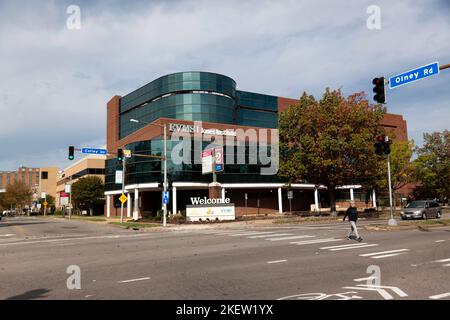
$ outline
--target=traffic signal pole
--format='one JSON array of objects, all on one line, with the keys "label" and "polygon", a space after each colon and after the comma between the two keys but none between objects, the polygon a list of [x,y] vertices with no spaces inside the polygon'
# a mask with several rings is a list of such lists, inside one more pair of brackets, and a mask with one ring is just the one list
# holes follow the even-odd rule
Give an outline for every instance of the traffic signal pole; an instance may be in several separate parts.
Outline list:
[{"label": "traffic signal pole", "polygon": [[393,205],[391,179],[390,159],[390,152],[387,156],[388,174],[389,193],[390,207],[390,218],[388,222],[389,226],[393,226],[397,225],[397,221],[395,219],[393,215]]},{"label": "traffic signal pole", "polygon": [[[125,184],[125,171],[126,165],[125,167],[126,158],[125,156],[122,160],[122,194],[124,194]],[[121,225],[123,222],[124,208],[124,204],[121,200],[121,217],[120,221]]]}]

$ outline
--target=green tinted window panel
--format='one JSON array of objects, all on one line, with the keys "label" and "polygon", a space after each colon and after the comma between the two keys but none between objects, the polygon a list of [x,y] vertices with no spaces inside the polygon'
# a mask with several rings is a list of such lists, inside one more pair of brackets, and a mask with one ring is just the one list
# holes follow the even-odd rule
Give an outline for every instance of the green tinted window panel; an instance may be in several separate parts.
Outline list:
[{"label": "green tinted window panel", "polygon": [[[136,107],[157,97],[170,93],[186,90],[199,90],[212,91],[222,93],[232,97],[236,97],[236,83],[230,78],[219,74],[196,72],[190,72],[186,73],[182,73],[174,74],[162,77],[138,89],[123,97],[120,102],[120,111],[121,113]],[[205,76],[207,80],[204,82]]]},{"label": "green tinted window panel", "polygon": [[250,107],[252,108],[273,111],[278,111],[278,97],[274,96],[267,95],[255,93],[242,91],[237,91],[236,94],[237,100],[237,104],[240,106]]}]

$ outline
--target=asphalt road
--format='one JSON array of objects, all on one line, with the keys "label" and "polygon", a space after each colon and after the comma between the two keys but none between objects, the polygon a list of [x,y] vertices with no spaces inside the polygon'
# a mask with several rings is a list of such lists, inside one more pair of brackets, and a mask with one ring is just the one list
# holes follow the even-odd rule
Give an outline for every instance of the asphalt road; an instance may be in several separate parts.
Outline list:
[{"label": "asphalt road", "polygon": [[[3,219],[0,223],[0,299],[239,299],[422,299],[450,299],[450,227],[435,228],[430,231],[415,230],[382,232],[359,231],[364,239],[361,243],[345,239],[348,231],[348,223],[337,223],[314,225],[286,225],[262,227],[229,224],[207,226],[203,228],[172,228],[162,231],[153,230],[137,231],[83,221],[19,217]],[[79,266],[81,289],[68,289],[67,283],[75,285],[73,271]],[[380,280],[365,279],[374,273],[381,276]]]}]

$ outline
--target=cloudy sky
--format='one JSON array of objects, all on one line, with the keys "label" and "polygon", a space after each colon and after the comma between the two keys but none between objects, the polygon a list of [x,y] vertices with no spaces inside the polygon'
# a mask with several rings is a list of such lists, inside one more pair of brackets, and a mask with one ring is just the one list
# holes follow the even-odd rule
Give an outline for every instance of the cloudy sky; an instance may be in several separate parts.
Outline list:
[{"label": "cloudy sky", "polygon": [[[177,71],[200,70],[225,74],[236,80],[239,89],[288,97],[298,98],[304,90],[319,97],[326,87],[341,88],[347,94],[363,90],[372,98],[371,79],[376,76],[388,76],[435,61],[445,64],[450,63],[450,0],[406,0],[402,1],[376,0],[317,0],[269,1],[257,0],[235,1],[130,1],[126,0],[90,1],[34,1],[0,0],[0,170],[15,170],[20,165],[30,166],[67,165],[67,145],[98,147],[105,143],[106,121],[106,103],[114,94],[123,95],[163,75]],[[420,145],[423,132],[439,131],[450,128],[450,68],[437,76],[387,92],[388,111],[403,115],[408,123],[409,137]],[[366,11],[369,5],[378,5],[381,10],[381,30],[369,30],[365,24],[369,16]],[[67,29],[68,6],[74,4],[81,8],[81,29]]]}]

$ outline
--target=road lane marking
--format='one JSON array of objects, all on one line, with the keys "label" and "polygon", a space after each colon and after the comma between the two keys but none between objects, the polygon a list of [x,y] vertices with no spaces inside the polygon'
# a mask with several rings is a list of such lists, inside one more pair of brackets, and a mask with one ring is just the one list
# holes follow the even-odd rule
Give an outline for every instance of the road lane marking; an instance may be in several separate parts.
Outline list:
[{"label": "road lane marking", "polygon": [[47,240],[40,240],[36,241],[32,240],[24,240],[19,242],[1,243],[0,242],[0,246],[17,245],[29,244],[44,243],[48,243],[60,241],[80,240],[99,239],[107,239],[128,238],[132,238],[144,236],[148,236],[151,234],[135,234],[131,235],[127,235],[121,236],[117,235],[97,236],[86,237],[70,238],[53,239]]},{"label": "road lane marking", "polygon": [[283,237],[279,238],[265,239],[268,240],[272,241],[289,240],[305,238],[312,238],[316,236],[306,235],[299,235],[301,236],[297,236]]},{"label": "road lane marking", "polygon": [[441,294],[440,294],[428,297],[431,299],[439,299],[443,298],[448,297],[450,296],[450,292],[445,293]]},{"label": "road lane marking", "polygon": [[279,263],[288,261],[285,259],[281,260],[269,261],[266,263],[270,264]]},{"label": "road lane marking", "polygon": [[370,258],[377,259],[384,258],[400,255],[405,253],[407,252],[399,252],[401,253],[396,253],[383,255],[377,256],[373,256]]},{"label": "road lane marking", "polygon": [[246,236],[257,235],[268,234],[272,234],[276,232],[248,232],[244,233],[231,234],[229,235],[235,237],[240,236]]},{"label": "road lane marking", "polygon": [[118,283],[126,283],[140,281],[148,280],[151,278],[149,277],[146,277],[142,278],[132,279],[128,280],[118,281]]},{"label": "road lane marking", "polygon": [[447,241],[445,240],[436,240],[435,242],[438,243]]},{"label": "road lane marking", "polygon": [[362,248],[378,246],[378,244],[367,244],[363,245],[360,245],[351,247],[347,247],[331,249],[328,251],[338,251],[347,250],[358,249]]},{"label": "road lane marking", "polygon": [[4,234],[0,235],[0,237],[6,237],[15,236],[15,234]]},{"label": "road lane marking", "polygon": [[319,239],[303,241],[295,242],[290,242],[290,244],[303,245],[313,244],[318,243],[332,242],[339,241],[343,241],[343,239],[328,238],[326,239]]},{"label": "road lane marking", "polygon": [[444,259],[433,261],[438,263],[445,262],[449,262],[450,260],[450,258],[446,259]]},{"label": "road lane marking", "polygon": [[378,252],[374,252],[365,254],[361,254],[358,256],[367,257],[380,255],[394,253],[398,252],[409,251],[409,249],[399,249],[395,250],[393,250]]},{"label": "road lane marking", "polygon": [[250,236],[246,238],[253,239],[258,238],[275,237],[282,236],[291,235],[293,234],[287,233],[282,233],[278,234],[274,234],[264,235]]}]

